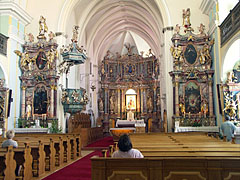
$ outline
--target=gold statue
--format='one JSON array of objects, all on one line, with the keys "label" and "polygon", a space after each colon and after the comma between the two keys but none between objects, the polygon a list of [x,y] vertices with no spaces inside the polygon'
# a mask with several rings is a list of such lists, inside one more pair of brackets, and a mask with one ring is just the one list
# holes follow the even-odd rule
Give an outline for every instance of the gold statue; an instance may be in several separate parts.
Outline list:
[{"label": "gold statue", "polygon": [[34,63],[35,59],[36,58],[30,58],[28,52],[22,53],[18,50],[15,50],[14,53],[18,55],[20,57],[21,57],[20,63],[20,67],[23,69],[30,70],[32,70],[32,64]]},{"label": "gold statue", "polygon": [[206,63],[210,64],[211,62],[211,58],[210,53],[209,46],[206,42],[206,44],[204,44],[203,48],[200,50],[199,51],[200,56],[199,59],[201,64],[205,64]]}]

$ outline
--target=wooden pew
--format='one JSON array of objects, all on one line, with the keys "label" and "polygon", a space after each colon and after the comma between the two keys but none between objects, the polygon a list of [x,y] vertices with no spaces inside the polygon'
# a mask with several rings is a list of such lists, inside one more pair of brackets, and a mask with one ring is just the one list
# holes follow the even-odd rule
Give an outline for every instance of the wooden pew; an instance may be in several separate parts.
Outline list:
[{"label": "wooden pew", "polygon": [[120,179],[155,180],[183,179],[196,180],[200,180],[204,179],[209,180],[232,179],[240,179],[240,158],[227,157],[221,158],[223,157],[165,157],[143,158],[139,159],[135,158],[110,158],[95,157],[91,158],[92,166],[92,180],[116,180]]}]

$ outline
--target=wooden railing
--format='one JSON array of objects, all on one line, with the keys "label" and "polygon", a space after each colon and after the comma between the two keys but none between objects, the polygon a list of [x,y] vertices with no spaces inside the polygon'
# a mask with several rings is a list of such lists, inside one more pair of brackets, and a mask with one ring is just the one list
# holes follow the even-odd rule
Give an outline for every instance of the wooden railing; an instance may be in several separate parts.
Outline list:
[{"label": "wooden railing", "polygon": [[234,34],[240,30],[240,2],[238,2],[238,3],[229,14],[225,20],[224,20],[220,26],[221,38],[221,46],[222,46],[226,43],[227,43],[229,39],[231,39],[234,35]]}]

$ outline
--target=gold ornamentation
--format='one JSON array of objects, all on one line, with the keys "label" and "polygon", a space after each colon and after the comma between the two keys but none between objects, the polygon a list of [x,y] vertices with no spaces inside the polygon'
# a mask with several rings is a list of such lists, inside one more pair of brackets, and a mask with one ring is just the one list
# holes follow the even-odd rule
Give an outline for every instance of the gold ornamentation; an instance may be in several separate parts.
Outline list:
[{"label": "gold ornamentation", "polygon": [[39,25],[39,32],[38,39],[46,39],[45,34],[46,32],[47,34],[48,28],[46,24],[46,19],[42,16],[40,16]]},{"label": "gold ornamentation", "polygon": [[15,50],[14,53],[18,55],[20,58],[21,56],[20,65],[21,69],[30,70],[32,70],[32,66],[35,62],[35,57],[31,58],[30,59],[28,52],[21,53],[19,50]]},{"label": "gold ornamentation", "polygon": [[76,92],[78,91],[74,90],[72,94],[73,102],[79,102],[79,93]]}]

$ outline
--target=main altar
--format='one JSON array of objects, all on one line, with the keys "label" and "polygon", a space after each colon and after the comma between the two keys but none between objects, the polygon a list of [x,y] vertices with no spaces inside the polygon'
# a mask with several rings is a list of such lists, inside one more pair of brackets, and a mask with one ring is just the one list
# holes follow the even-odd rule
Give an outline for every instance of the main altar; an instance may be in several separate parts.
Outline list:
[{"label": "main altar", "polygon": [[138,120],[143,119],[146,124],[146,131],[156,131],[163,130],[163,127],[159,126],[161,116],[160,95],[159,64],[158,60],[151,51],[150,49],[147,57],[143,57],[143,54],[134,53],[134,47],[129,44],[125,44],[125,54],[118,53],[114,54],[109,51],[108,50],[99,67],[99,75],[101,79],[100,83],[101,87],[98,92],[99,96],[98,103],[99,118],[104,129],[104,133],[108,133],[110,128],[114,128],[118,119],[123,120]]}]

